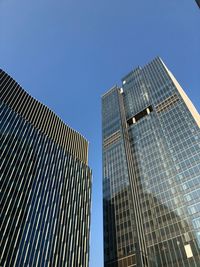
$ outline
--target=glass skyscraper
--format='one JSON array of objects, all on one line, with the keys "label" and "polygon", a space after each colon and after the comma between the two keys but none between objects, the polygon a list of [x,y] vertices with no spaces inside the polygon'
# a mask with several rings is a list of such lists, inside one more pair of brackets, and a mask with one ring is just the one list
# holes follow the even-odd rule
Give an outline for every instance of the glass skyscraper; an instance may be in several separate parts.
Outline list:
[{"label": "glass skyscraper", "polygon": [[88,166],[88,142],[78,133],[67,126],[51,111],[45,106],[34,99],[27,93],[4,71],[0,70],[0,114],[1,122],[0,126],[1,148],[0,172],[1,180],[1,210],[0,237],[1,243],[0,266],[5,267],[39,266],[46,267],[67,267],[88,266],[89,258],[89,244],[91,189],[91,172]]},{"label": "glass skyscraper", "polygon": [[103,210],[104,232],[104,267],[110,267],[146,266],[153,267],[200,267],[200,117],[197,111],[172,74],[167,68],[160,58],[157,58],[142,68],[138,67],[122,79],[122,87],[115,86],[102,96],[103,181]]}]

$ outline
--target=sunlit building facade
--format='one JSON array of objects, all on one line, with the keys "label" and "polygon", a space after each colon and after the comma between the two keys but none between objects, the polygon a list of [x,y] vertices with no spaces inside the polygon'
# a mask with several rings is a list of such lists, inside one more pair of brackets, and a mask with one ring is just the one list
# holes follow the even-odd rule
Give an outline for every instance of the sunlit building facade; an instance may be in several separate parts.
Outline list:
[{"label": "sunlit building facade", "polygon": [[139,67],[132,71],[122,79],[122,87],[115,86],[102,96],[102,128],[103,150],[103,205],[104,227],[104,267],[129,267],[133,266],[164,267],[200,266],[200,117],[197,111],[172,74],[159,57],[143,67]]},{"label": "sunlit building facade", "polygon": [[90,205],[91,201],[91,172],[88,166],[88,142],[78,133],[67,126],[51,111],[45,106],[34,99],[27,93],[4,71],[0,70],[0,97],[1,101],[0,110],[1,126],[0,130],[1,140],[1,158],[0,162],[1,188],[1,232],[0,237],[1,243],[0,266],[4,267],[25,266],[69,266],[88,266],[89,258]]}]

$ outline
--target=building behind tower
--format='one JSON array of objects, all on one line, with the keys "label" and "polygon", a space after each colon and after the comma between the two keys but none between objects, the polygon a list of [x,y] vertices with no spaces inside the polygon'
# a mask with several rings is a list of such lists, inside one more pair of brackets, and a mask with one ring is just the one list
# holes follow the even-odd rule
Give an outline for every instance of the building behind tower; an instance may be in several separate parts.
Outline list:
[{"label": "building behind tower", "polygon": [[88,166],[88,143],[81,135],[64,124],[53,112],[30,96],[4,71],[0,70],[0,96],[1,102],[0,106],[1,128],[0,132],[1,138],[1,232],[1,254],[0,266],[4,267],[39,266],[77,267],[78,266],[87,267],[89,260],[89,241],[91,192],[91,172]]},{"label": "building behind tower", "polygon": [[200,8],[200,0],[196,0],[196,2],[199,8]]},{"label": "building behind tower", "polygon": [[174,77],[159,57],[143,67],[139,67],[132,71],[122,79],[122,88],[115,86],[102,96],[102,124],[103,154],[103,210],[104,232],[104,267],[128,267],[134,266],[163,267],[200,266],[200,123],[200,117],[195,108]]}]

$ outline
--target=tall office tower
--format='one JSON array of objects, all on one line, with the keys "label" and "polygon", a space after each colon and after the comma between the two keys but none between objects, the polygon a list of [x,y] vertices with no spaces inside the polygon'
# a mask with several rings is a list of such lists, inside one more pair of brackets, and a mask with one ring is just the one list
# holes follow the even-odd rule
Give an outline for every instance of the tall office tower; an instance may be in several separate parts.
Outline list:
[{"label": "tall office tower", "polygon": [[39,266],[66,267],[88,266],[90,218],[91,186],[91,171],[87,165],[88,151],[88,143],[81,135],[64,124],[53,112],[26,93],[11,77],[1,70],[0,72],[1,126],[0,134],[1,138],[1,221],[0,225],[1,229],[0,239],[1,243],[0,266],[4,267]]},{"label": "tall office tower", "polygon": [[142,68],[138,67],[122,79],[122,88],[115,86],[102,96],[103,154],[103,205],[104,227],[104,267],[121,267],[136,266],[167,267],[200,266],[200,123],[200,116],[176,80],[159,57]]}]

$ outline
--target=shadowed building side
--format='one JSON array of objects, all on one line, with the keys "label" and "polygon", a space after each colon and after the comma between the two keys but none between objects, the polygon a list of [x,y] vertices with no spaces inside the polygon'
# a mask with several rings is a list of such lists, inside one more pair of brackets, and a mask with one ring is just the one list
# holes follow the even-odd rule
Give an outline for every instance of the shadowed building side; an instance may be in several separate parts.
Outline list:
[{"label": "shadowed building side", "polygon": [[27,94],[9,75],[1,70],[0,75],[0,83],[1,101],[0,108],[1,126],[0,130],[1,140],[1,225],[1,254],[0,265],[4,267],[23,266],[89,266],[89,242],[91,195],[91,171],[87,165],[88,146],[87,142],[83,137],[63,123],[54,113]]},{"label": "shadowed building side", "polygon": [[200,8],[200,0],[195,0],[199,8]]}]

